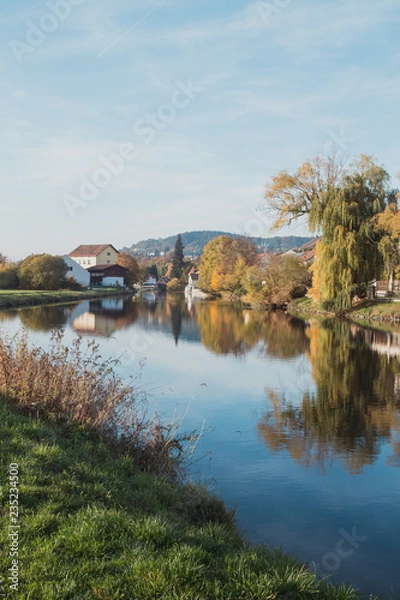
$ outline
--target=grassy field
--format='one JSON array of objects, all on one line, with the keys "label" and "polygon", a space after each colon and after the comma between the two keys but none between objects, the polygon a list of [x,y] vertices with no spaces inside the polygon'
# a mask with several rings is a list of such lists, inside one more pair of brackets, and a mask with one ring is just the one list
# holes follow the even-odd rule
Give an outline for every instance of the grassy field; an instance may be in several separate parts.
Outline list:
[{"label": "grassy field", "polygon": [[88,299],[92,299],[100,296],[113,295],[120,295],[123,291],[110,288],[102,288],[98,290],[89,290],[77,291],[67,290],[47,291],[37,290],[39,291],[25,290],[0,290],[0,309],[17,308],[22,307],[56,303],[63,303]]},{"label": "grassy field", "polygon": [[352,589],[319,581],[304,565],[280,552],[247,543],[235,524],[233,515],[218,497],[213,496],[202,486],[188,482],[184,477],[185,456],[176,437],[165,436],[157,420],[147,421],[137,415],[140,404],[135,393],[134,383],[126,384],[113,374],[112,362],[101,359],[96,343],[77,341],[70,350],[63,345],[62,333],[55,333],[49,352],[30,346],[25,333],[18,339],[0,339],[0,597],[28,600],[303,600],[354,600],[359,597]]}]

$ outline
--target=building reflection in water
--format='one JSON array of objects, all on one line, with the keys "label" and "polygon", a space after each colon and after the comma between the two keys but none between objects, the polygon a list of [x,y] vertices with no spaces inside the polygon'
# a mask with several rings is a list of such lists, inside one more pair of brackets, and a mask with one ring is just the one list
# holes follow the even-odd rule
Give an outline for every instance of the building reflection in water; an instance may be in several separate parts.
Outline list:
[{"label": "building reflection in water", "polygon": [[78,333],[82,335],[88,335],[106,337],[112,336],[117,330],[125,328],[131,325],[136,321],[138,314],[137,306],[131,298],[108,298],[88,301],[77,306],[71,317],[71,327]]}]

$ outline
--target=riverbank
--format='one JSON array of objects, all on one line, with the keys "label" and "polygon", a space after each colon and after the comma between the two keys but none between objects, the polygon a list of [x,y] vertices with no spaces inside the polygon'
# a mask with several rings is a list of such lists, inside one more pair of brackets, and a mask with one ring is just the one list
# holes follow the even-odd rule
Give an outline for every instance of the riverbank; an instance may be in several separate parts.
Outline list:
[{"label": "riverbank", "polygon": [[[114,600],[125,598],[176,600],[297,599],[355,600],[359,597],[353,590],[319,581],[304,565],[280,552],[249,544],[239,531],[231,512],[202,486],[185,481],[183,477],[185,456],[170,455],[174,448],[180,449],[178,440],[161,435],[158,422],[145,423],[133,413],[132,428],[128,428],[122,440],[116,438],[115,433],[125,426],[127,415],[120,414],[133,388],[122,383],[111,372],[111,363],[104,363],[92,341],[66,352],[61,335],[57,335],[51,352],[28,347],[25,338],[0,341],[0,397],[0,430],[1,450],[0,473],[0,537],[3,551],[0,555],[0,593],[18,599],[63,600],[68,598]],[[141,404],[133,397],[130,411],[137,411]]]},{"label": "riverbank", "polygon": [[[7,489],[11,463],[18,474],[19,503],[18,536],[13,536],[18,543],[17,575],[18,589],[10,594],[14,598],[61,600],[69,598],[115,600],[125,597],[143,600],[220,599],[318,598],[348,600],[359,598],[352,591],[319,582],[303,565],[279,552],[251,546],[243,540],[222,502],[197,485],[183,485],[150,473],[141,472],[130,458],[118,455],[111,446],[77,428],[17,414],[11,405],[0,400],[1,480],[3,516],[0,527],[3,549],[9,548],[12,540],[8,537],[11,514]],[[11,553],[4,551],[0,557],[0,571],[4,578],[12,565]],[[11,592],[6,578],[0,585],[0,592]]]},{"label": "riverbank", "polygon": [[33,290],[0,290],[0,310],[12,308],[18,308],[36,306],[48,304],[55,304],[79,301],[109,296],[133,295],[131,291],[121,290],[117,290],[114,288],[101,288],[94,290],[84,290],[80,291],[64,290],[51,291]]},{"label": "riverbank", "polygon": [[310,298],[304,297],[293,301],[288,308],[288,312],[292,314],[314,315],[321,316],[345,318],[351,320],[366,320],[379,322],[396,323],[400,323],[400,302],[387,300],[363,300],[356,304],[348,311],[338,314],[330,313],[314,307]]}]

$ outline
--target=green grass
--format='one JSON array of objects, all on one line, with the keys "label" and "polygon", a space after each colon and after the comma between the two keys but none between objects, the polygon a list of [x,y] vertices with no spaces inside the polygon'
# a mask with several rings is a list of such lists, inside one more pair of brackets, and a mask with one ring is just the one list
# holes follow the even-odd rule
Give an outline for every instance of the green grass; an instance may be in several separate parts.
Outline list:
[{"label": "green grass", "polygon": [[101,296],[112,295],[120,295],[125,290],[115,290],[115,288],[101,288],[94,290],[84,290],[80,291],[66,290],[47,291],[41,290],[0,290],[0,309],[16,308],[28,306],[57,303],[62,303],[82,300],[94,298]]},{"label": "green grass", "polygon": [[[344,313],[339,316],[344,317],[354,320],[358,319],[363,320],[390,321],[395,322],[400,321],[400,302],[384,300],[363,300]],[[328,316],[334,316],[333,313],[329,313],[312,305],[312,299],[307,297],[304,297],[293,300],[288,309],[292,313],[319,314],[325,314]]]},{"label": "green grass", "polygon": [[355,318],[383,320],[400,320],[400,302],[393,302],[381,300],[376,300],[372,301],[363,301],[358,305],[353,307],[349,313],[350,316]]},{"label": "green grass", "polygon": [[249,545],[243,540],[223,503],[200,486],[189,484],[184,485],[151,473],[141,472],[132,459],[121,455],[94,435],[70,425],[35,419],[15,412],[14,406],[0,399],[0,548],[0,594],[5,591],[4,577],[11,563],[8,554],[8,466],[11,462],[19,465],[20,522],[19,539],[19,589],[5,597],[28,600],[124,599],[135,600],[228,600],[314,599],[351,600],[359,597],[349,589],[320,582],[303,565],[279,552]]},{"label": "green grass", "polygon": [[312,305],[312,299],[306,296],[301,297],[293,300],[291,304],[294,307],[298,309],[311,309]]}]

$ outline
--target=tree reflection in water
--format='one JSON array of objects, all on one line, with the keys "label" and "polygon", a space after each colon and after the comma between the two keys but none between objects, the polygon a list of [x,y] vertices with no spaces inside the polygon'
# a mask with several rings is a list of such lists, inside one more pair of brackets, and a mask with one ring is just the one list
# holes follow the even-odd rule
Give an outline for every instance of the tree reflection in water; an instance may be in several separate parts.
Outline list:
[{"label": "tree reflection in water", "polygon": [[308,356],[312,367],[312,374],[316,384],[316,392],[304,394],[299,406],[294,406],[272,390],[267,389],[270,407],[262,417],[258,425],[259,434],[273,451],[287,450],[296,461],[308,466],[318,466],[324,470],[336,459],[340,459],[351,473],[360,473],[366,465],[373,463],[380,451],[380,446],[386,442],[391,443],[393,453],[387,463],[393,466],[400,465],[400,362],[393,352],[384,352],[385,345],[375,341],[378,336],[388,335],[332,319],[320,323],[312,322],[306,332],[309,342]]},{"label": "tree reflection in water", "polygon": [[303,353],[306,349],[308,342],[303,321],[294,318],[286,314],[271,313],[246,309],[239,305],[211,303],[196,304],[196,316],[201,336],[201,341],[206,348],[217,354],[233,354],[238,357],[244,355],[250,350],[258,345],[260,353],[274,356],[278,358],[292,358]]}]

